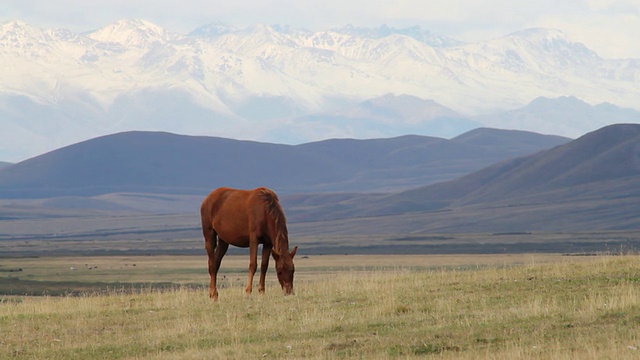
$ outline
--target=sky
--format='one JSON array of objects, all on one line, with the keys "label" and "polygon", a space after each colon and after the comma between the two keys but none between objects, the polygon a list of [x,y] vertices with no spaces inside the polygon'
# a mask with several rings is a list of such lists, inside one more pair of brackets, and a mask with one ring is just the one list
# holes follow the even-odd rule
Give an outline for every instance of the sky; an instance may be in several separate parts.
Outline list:
[{"label": "sky", "polygon": [[470,42],[492,39],[526,28],[540,27],[560,29],[573,41],[581,42],[604,58],[640,58],[640,0],[494,0],[487,2],[476,0],[321,0],[233,0],[179,0],[3,0],[0,9],[0,23],[12,20],[21,20],[40,28],[64,28],[78,32],[94,30],[124,18],[139,18],[148,20],[168,30],[185,34],[199,26],[214,22],[221,22],[241,28],[259,23],[270,25],[278,24],[311,30],[324,30],[351,25],[362,27],[375,27],[385,24],[392,27],[420,26],[432,32]]}]

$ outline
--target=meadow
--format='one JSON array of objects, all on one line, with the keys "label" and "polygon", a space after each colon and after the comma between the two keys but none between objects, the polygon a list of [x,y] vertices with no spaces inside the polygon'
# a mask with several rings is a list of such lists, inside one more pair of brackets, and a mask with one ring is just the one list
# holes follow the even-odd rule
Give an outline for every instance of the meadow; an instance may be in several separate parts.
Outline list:
[{"label": "meadow", "polygon": [[220,303],[212,303],[207,296],[206,256],[88,257],[3,259],[0,263],[0,276],[6,284],[24,282],[33,292],[41,286],[66,294],[55,296],[0,295],[0,358],[25,359],[318,359],[397,359],[433,357],[445,359],[503,359],[526,358],[557,359],[619,359],[640,357],[640,257],[632,255],[616,256],[515,255],[376,256],[313,256],[296,258],[295,296],[283,296],[271,268],[266,294],[244,299],[247,257],[231,256],[222,263]]}]

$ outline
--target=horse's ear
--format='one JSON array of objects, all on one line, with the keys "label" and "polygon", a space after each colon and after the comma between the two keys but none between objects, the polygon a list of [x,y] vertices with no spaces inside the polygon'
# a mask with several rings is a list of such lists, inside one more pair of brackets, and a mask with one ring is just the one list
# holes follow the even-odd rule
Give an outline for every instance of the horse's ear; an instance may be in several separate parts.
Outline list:
[{"label": "horse's ear", "polygon": [[278,261],[281,255],[274,250],[272,250],[272,255],[275,261]]},{"label": "horse's ear", "polygon": [[290,255],[292,259],[295,255],[298,249],[298,246],[295,246],[293,250],[292,250],[290,254]]}]

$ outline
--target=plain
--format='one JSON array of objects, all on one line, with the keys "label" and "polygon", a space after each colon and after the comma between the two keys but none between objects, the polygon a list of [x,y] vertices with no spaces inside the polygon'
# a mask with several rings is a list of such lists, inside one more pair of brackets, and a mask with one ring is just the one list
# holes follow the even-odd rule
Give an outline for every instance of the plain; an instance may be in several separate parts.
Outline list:
[{"label": "plain", "polygon": [[[93,290],[61,296],[4,296],[0,305],[0,358],[113,359],[155,358],[159,359],[336,358],[421,358],[427,356],[468,359],[482,358],[613,359],[638,357],[640,314],[639,260],[637,256],[522,255],[415,256],[310,256],[297,259],[296,295],[284,297],[274,282],[275,276],[271,272],[266,295],[254,294],[251,300],[244,299],[242,286],[246,278],[246,256],[231,256],[223,265],[225,279],[219,304],[212,304],[207,295],[205,257],[124,257],[3,259],[0,275],[4,279],[20,277],[37,282],[93,284]],[[152,284],[169,283],[173,286],[156,286]]]}]

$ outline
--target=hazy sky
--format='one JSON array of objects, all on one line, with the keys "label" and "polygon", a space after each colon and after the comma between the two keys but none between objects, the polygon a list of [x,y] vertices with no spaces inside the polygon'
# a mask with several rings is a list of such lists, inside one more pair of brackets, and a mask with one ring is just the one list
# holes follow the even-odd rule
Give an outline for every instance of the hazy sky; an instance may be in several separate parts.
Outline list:
[{"label": "hazy sky", "polygon": [[196,0],[3,0],[0,6],[0,23],[17,18],[39,28],[61,27],[76,31],[86,31],[96,29],[123,18],[144,18],[173,32],[186,33],[201,25],[217,21],[240,27],[258,23],[288,25],[314,30],[322,30],[348,25],[375,27],[384,24],[395,27],[418,25],[431,31],[465,41],[484,40],[501,36],[520,29],[535,27],[559,28],[575,41],[581,42],[604,57],[615,58],[629,57],[640,58],[640,0],[494,0],[490,2],[466,0],[397,0],[393,1],[371,0],[264,0],[236,0],[230,1]]}]

